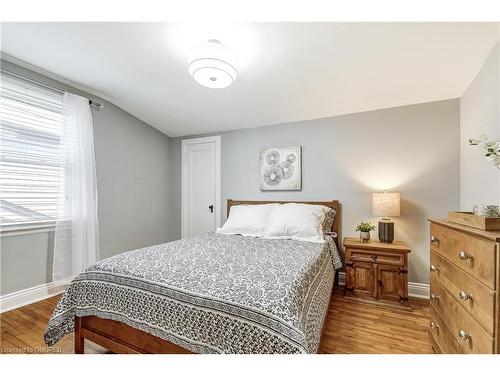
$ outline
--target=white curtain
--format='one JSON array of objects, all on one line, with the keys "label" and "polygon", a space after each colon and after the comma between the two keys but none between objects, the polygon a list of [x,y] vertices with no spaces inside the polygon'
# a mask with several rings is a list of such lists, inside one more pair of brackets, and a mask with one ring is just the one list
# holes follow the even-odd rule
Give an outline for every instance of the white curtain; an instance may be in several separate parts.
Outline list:
[{"label": "white curtain", "polygon": [[61,137],[61,167],[57,222],[54,242],[53,281],[57,283],[75,276],[82,271],[99,260],[99,245],[97,203],[97,192],[93,136],[93,125],[91,112],[88,99],[66,92],[63,96],[63,111],[64,125]]}]

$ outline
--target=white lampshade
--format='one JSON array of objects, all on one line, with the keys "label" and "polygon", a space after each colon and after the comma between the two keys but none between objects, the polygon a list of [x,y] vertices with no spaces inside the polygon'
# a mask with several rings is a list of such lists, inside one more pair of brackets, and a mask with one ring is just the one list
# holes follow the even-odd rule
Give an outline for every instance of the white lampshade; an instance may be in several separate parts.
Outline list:
[{"label": "white lampshade", "polygon": [[225,88],[231,85],[237,79],[236,58],[232,51],[217,40],[212,39],[196,47],[192,52],[189,58],[189,64],[188,71],[195,81],[203,86],[211,88]]},{"label": "white lampshade", "polygon": [[372,210],[374,216],[393,217],[400,216],[400,192],[377,192],[372,194]]}]

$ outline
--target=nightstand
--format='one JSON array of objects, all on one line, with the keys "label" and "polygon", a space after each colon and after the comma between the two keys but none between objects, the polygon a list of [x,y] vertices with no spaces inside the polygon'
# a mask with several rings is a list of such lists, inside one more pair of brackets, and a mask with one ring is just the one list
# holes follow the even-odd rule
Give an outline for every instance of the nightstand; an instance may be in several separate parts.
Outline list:
[{"label": "nightstand", "polygon": [[373,301],[406,306],[408,299],[408,255],[412,250],[401,241],[395,241],[391,243],[383,243],[375,240],[365,243],[361,242],[359,238],[345,237],[343,243],[345,250],[345,266],[346,272],[345,295]]}]

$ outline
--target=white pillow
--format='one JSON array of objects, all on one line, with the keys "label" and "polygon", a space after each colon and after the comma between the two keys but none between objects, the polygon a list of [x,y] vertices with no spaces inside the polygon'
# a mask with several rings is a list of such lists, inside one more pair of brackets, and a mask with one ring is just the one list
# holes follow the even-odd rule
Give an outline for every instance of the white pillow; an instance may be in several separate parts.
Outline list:
[{"label": "white pillow", "polygon": [[264,237],[269,238],[282,238],[322,243],[324,243],[322,223],[329,208],[321,205],[314,205],[295,203],[287,203],[279,206],[275,207],[269,219],[267,230],[265,232]]},{"label": "white pillow", "polygon": [[263,236],[271,213],[276,206],[280,204],[260,204],[258,205],[240,205],[232,206],[227,220],[222,228],[217,229],[217,233],[230,234],[240,234],[246,236],[251,236],[258,237]]}]

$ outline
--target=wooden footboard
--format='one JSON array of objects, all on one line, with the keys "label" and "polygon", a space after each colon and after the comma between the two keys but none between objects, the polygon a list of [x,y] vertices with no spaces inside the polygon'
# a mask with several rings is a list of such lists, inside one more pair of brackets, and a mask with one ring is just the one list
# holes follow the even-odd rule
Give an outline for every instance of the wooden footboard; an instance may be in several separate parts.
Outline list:
[{"label": "wooden footboard", "polygon": [[87,339],[117,354],[186,354],[193,353],[179,346],[145,332],[129,326],[123,323],[108,319],[104,319],[94,316],[89,316],[85,317],[75,317],[75,333],[74,348],[75,354],[84,354],[84,340]]}]

